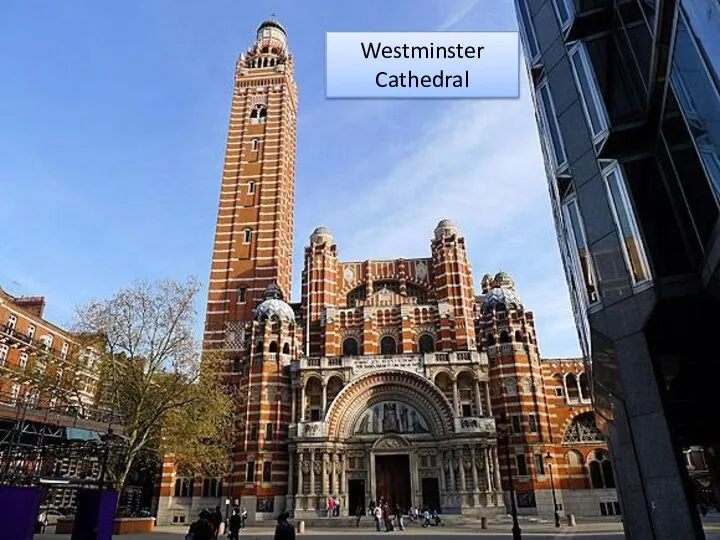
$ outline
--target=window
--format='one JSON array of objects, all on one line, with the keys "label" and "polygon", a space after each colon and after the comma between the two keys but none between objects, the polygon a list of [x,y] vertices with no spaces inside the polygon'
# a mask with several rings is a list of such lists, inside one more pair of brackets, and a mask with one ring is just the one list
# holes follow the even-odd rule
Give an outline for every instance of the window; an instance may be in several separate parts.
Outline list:
[{"label": "window", "polygon": [[520,417],[519,415],[511,415],[512,429],[513,433],[514,433],[518,434],[522,432]]},{"label": "window", "polygon": [[19,363],[19,367],[24,370],[27,366],[28,358],[28,354],[26,353],[21,353],[20,356]]},{"label": "window", "polygon": [[17,317],[14,315],[10,315],[7,323],[6,328],[9,332],[15,329],[17,322]]},{"label": "window", "polygon": [[619,165],[604,172],[604,180],[608,198],[623,251],[626,263],[630,272],[633,283],[637,284],[647,281],[649,277],[648,265],[645,255],[643,246],[635,219],[632,205],[625,187],[625,183]]},{"label": "window", "polygon": [[251,230],[249,229],[245,229],[244,231],[244,235],[243,242],[246,244],[250,243],[251,239]]},{"label": "window", "polygon": [[254,151],[258,151],[259,147],[259,139],[253,139],[251,145],[252,143],[252,150]]},{"label": "window", "polygon": [[273,424],[269,422],[270,423],[266,423],[266,440],[271,441],[273,440]]},{"label": "window", "polygon": [[578,206],[577,201],[573,198],[564,204],[566,216],[572,232],[569,239],[574,248],[573,252],[576,269],[582,276],[585,287],[588,302],[592,305],[599,301],[599,297],[596,283],[595,272],[585,235],[584,228]]},{"label": "window", "polygon": [[222,492],[222,481],[216,478],[203,478],[202,497],[211,497],[216,498],[221,496]]},{"label": "window", "polygon": [[555,390],[555,395],[558,397],[562,397],[564,394],[563,388],[561,387],[556,387]]},{"label": "window", "polygon": [[590,401],[591,395],[587,373],[583,372],[579,375],[578,380],[580,391],[580,396],[581,400],[586,401]]},{"label": "window", "polygon": [[543,455],[541,454],[535,454],[534,458],[535,462],[536,475],[539,476],[545,475],[544,462]]},{"label": "window", "polygon": [[535,414],[531,414],[529,415],[528,416],[528,428],[529,432],[533,433],[537,433],[539,431],[538,428],[538,424],[537,417]]},{"label": "window", "polygon": [[552,168],[557,174],[563,172],[567,167],[567,159],[559,125],[554,105],[547,82],[545,80],[538,88],[537,94],[538,100],[538,112],[540,116],[541,124],[541,135],[545,143],[546,148],[550,157]]},{"label": "window", "polygon": [[432,336],[428,334],[422,334],[418,341],[418,349],[420,353],[431,353],[435,351],[435,347],[434,340]]},{"label": "window", "polygon": [[10,400],[11,405],[15,405],[19,396],[20,390],[20,385],[16,384],[14,384],[11,389]]},{"label": "window", "polygon": [[0,345],[0,366],[4,366],[7,360],[9,349],[10,348],[6,345],[2,345],[1,347]]},{"label": "window", "polygon": [[35,326],[31,324],[28,327],[27,333],[27,337],[31,339],[34,337],[35,331]]},{"label": "window", "polygon": [[61,352],[61,357],[64,361],[67,358],[69,347],[68,343],[64,342],[62,345]]},{"label": "window", "polygon": [[258,428],[257,424],[252,424],[251,429],[250,441],[257,441],[258,439]]},{"label": "window", "polygon": [[268,461],[264,461],[266,462],[263,462],[263,466],[262,479],[264,483],[271,483],[272,477],[272,462]]},{"label": "window", "polygon": [[253,483],[254,481],[255,469],[255,462],[253,461],[249,461],[246,465],[246,480],[245,478],[246,483]]},{"label": "window", "polygon": [[45,373],[46,368],[46,364],[43,360],[38,360],[36,363],[36,367],[37,375],[42,377]]},{"label": "window", "polygon": [[390,336],[386,336],[381,339],[380,344],[381,354],[386,355],[392,355],[397,353],[397,349],[396,342],[394,338]]},{"label": "window", "polygon": [[584,412],[575,417],[570,425],[567,429],[562,440],[563,444],[572,443],[580,443],[605,442],[605,436],[599,429],[596,424],[593,412]]},{"label": "window", "polygon": [[528,474],[526,459],[526,456],[523,454],[517,454],[516,457],[517,468],[517,472],[518,476],[527,476]]},{"label": "window", "polygon": [[473,416],[472,413],[472,405],[469,403],[463,403],[461,408],[462,410],[462,416],[465,417],[469,417]]},{"label": "window", "polygon": [[246,288],[244,287],[239,287],[237,290],[237,303],[245,303],[246,301]]},{"label": "window", "polygon": [[595,78],[594,70],[588,53],[584,43],[579,43],[570,50],[570,58],[576,83],[580,92],[582,105],[595,142],[607,134],[608,122],[604,101],[599,91],[599,87]]},{"label": "window", "polygon": [[176,478],[175,482],[174,493],[174,497],[191,497],[193,489],[193,480],[185,478]]},{"label": "window", "polygon": [[257,104],[251,112],[250,121],[251,124],[265,124],[267,119],[267,110],[265,106],[261,104]]},{"label": "window", "polygon": [[255,191],[255,182],[252,182],[252,181],[248,183],[248,194],[253,194]]},{"label": "window", "polygon": [[53,341],[53,336],[49,334],[45,334],[47,335],[42,336],[40,340],[45,350],[48,351],[51,349]]},{"label": "window", "polygon": [[310,411],[310,421],[320,421],[320,410],[316,408],[312,408]]},{"label": "window", "polygon": [[573,9],[572,0],[554,0],[553,2],[556,14],[561,27],[563,30],[567,29],[572,21],[573,15],[574,10]]},{"label": "window", "polygon": [[535,32],[528,9],[528,5],[526,0],[516,0],[516,11],[520,16],[521,23],[520,28],[528,58],[529,64],[534,64],[538,56],[540,51]]}]

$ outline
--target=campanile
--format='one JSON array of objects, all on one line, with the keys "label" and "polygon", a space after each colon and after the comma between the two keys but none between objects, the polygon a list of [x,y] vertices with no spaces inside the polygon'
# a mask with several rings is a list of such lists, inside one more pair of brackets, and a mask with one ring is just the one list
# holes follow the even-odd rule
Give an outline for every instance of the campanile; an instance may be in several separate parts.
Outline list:
[{"label": "campanile", "polygon": [[269,286],[275,283],[287,297],[291,288],[296,138],[297,91],[293,75],[293,59],[287,47],[287,34],[281,23],[268,19],[258,27],[256,40],[245,53],[241,54],[236,65],[233,94],[212,260],[204,344],[209,348],[221,348],[226,330],[236,323],[252,320],[253,310]]}]

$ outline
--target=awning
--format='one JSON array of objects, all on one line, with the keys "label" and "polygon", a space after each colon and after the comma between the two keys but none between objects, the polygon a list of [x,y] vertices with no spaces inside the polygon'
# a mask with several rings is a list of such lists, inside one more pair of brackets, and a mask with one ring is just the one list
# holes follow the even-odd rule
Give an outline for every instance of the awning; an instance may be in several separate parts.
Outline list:
[{"label": "awning", "polygon": [[73,428],[68,427],[66,430],[66,437],[68,440],[91,441],[100,441],[101,439],[100,435],[98,432],[86,430],[85,429]]}]

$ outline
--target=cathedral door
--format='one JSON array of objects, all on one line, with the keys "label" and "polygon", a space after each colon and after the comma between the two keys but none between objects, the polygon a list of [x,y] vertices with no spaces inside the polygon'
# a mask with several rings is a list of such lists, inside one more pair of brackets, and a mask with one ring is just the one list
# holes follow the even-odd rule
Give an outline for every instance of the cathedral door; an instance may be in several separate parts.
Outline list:
[{"label": "cathedral door", "polygon": [[430,508],[440,509],[439,485],[437,478],[422,478],[422,506],[426,506]]},{"label": "cathedral door", "polygon": [[365,504],[365,481],[361,479],[350,479],[348,482],[348,493],[349,497],[348,502],[348,515],[357,515],[356,513],[359,507],[361,510],[361,516],[365,513],[366,509]]},{"label": "cathedral door", "polygon": [[408,455],[375,455],[376,484],[376,492],[378,499],[382,498],[394,507],[397,503],[405,512],[409,509],[411,502],[410,464]]}]

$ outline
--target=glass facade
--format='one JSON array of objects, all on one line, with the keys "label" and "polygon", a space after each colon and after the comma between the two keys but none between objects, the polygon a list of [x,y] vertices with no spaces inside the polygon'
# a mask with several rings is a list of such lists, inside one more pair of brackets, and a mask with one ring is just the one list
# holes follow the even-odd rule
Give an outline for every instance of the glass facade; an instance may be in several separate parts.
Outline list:
[{"label": "glass facade", "polygon": [[599,301],[595,272],[590,253],[576,199],[572,199],[565,202],[565,208],[567,219],[570,227],[576,265],[585,287],[586,297],[589,304],[593,304]]},{"label": "glass facade", "polygon": [[536,96],[539,102],[539,111],[544,129],[541,135],[547,145],[551,159],[552,164],[556,172],[560,172],[567,166],[567,159],[554,105],[550,91],[547,84],[542,84],[538,89]]},{"label": "glass facade", "polygon": [[569,52],[574,75],[582,101],[585,114],[595,142],[596,142],[607,134],[608,126],[607,115],[602,97],[599,92],[599,87],[595,79],[595,74],[588,56],[587,49],[583,43],[577,43]]}]

